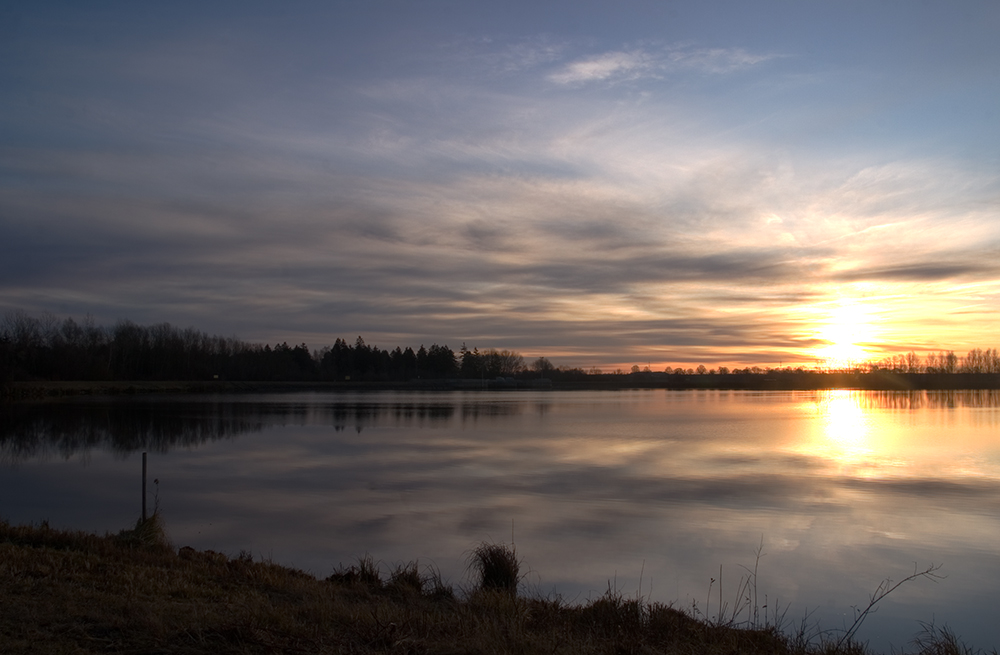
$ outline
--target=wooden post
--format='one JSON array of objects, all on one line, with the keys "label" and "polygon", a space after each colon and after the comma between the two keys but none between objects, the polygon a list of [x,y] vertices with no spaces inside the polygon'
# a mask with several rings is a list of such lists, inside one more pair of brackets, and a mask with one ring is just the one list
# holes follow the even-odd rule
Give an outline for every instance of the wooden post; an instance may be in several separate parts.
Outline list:
[{"label": "wooden post", "polygon": [[147,519],[146,487],[147,473],[147,453],[143,451],[142,458],[142,520],[144,523]]}]

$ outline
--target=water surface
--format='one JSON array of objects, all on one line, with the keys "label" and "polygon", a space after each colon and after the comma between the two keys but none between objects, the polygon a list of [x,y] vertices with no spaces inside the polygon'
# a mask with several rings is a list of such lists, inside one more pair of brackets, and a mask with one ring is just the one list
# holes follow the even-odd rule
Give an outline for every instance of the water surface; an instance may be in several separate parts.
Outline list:
[{"label": "water surface", "polygon": [[174,397],[21,405],[5,408],[0,427],[0,517],[16,523],[47,520],[55,527],[115,532],[133,522],[140,508],[140,452],[149,451],[150,501],[154,492],[174,543],[235,554],[243,549],[322,576],[366,553],[389,564],[413,559],[438,567],[453,583],[464,583],[464,557],[481,540],[513,541],[531,572],[525,581],[536,591],[582,602],[613,587],[717,615],[721,574],[724,611],[733,612],[738,581],[757,565],[757,606],[788,608],[788,621],[797,622],[806,611],[825,628],[843,627],[884,577],[900,578],[931,564],[943,564],[944,580],[911,582],[887,598],[859,635],[881,649],[903,646],[919,629],[918,621],[945,623],[977,647],[1000,645],[994,618],[1000,585],[1000,399],[996,392],[763,392],[646,390],[621,392],[320,393]]}]

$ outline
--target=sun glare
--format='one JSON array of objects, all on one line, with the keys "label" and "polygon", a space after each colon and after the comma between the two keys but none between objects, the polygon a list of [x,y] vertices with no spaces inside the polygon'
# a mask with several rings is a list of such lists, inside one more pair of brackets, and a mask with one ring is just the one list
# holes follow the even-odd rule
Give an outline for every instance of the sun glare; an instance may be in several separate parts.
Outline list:
[{"label": "sun glare", "polygon": [[828,344],[817,349],[817,357],[825,367],[836,369],[852,368],[872,356],[862,344],[870,341],[872,330],[871,320],[864,308],[856,302],[841,302],[830,314],[827,320],[818,331],[818,337]]}]

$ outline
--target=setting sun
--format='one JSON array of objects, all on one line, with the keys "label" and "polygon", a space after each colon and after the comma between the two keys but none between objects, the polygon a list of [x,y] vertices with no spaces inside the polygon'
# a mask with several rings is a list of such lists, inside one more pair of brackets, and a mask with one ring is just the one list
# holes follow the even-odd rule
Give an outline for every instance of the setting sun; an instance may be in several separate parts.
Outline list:
[{"label": "setting sun", "polygon": [[853,301],[843,301],[832,309],[826,322],[818,331],[818,337],[828,344],[817,349],[817,358],[825,367],[837,369],[850,368],[871,357],[872,353],[866,349],[864,344],[870,343],[873,331],[870,316],[864,307]]}]

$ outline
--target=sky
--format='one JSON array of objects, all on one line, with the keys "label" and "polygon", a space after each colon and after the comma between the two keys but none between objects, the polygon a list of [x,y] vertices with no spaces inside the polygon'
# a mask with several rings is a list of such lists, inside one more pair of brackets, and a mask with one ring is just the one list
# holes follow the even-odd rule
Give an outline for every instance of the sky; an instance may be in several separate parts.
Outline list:
[{"label": "sky", "polygon": [[566,367],[811,365],[905,353],[1000,347],[1000,4],[993,2],[792,2],[478,2],[464,1],[63,3],[3,2],[0,22],[0,311],[179,325],[256,342],[330,345],[337,337],[384,347],[430,345],[507,348]]}]

